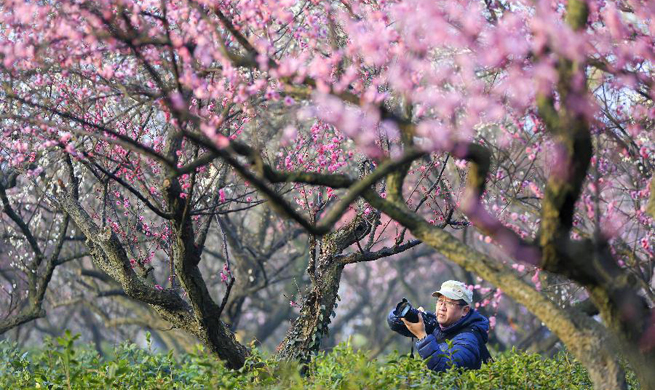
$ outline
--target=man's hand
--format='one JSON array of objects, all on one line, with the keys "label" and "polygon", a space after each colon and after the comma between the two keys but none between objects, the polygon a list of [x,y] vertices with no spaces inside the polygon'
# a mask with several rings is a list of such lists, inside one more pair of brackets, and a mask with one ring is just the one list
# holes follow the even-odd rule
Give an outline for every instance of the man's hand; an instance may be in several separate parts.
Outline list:
[{"label": "man's hand", "polygon": [[[423,320],[423,315],[418,315],[419,322],[414,323],[407,321],[403,318],[401,318],[407,329],[419,339],[424,339],[427,335],[425,331],[425,326]],[[422,308],[418,308],[422,312]]]}]

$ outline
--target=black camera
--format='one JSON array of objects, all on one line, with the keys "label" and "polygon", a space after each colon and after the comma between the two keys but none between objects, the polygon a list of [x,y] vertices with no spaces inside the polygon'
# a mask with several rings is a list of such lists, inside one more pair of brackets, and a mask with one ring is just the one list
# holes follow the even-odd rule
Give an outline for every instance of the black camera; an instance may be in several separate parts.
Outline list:
[{"label": "black camera", "polygon": [[411,304],[407,299],[403,297],[403,298],[396,306],[395,310],[396,314],[399,318],[403,318],[408,321],[414,323],[419,323],[419,311],[411,305]]},{"label": "black camera", "polygon": [[407,337],[415,337],[406,327],[400,318],[405,318],[408,322],[417,323],[419,320],[418,315],[421,314],[425,327],[426,334],[432,334],[438,325],[436,314],[430,312],[420,311],[415,308],[408,302],[406,298],[403,298],[389,314],[387,317],[387,323],[391,330]]}]

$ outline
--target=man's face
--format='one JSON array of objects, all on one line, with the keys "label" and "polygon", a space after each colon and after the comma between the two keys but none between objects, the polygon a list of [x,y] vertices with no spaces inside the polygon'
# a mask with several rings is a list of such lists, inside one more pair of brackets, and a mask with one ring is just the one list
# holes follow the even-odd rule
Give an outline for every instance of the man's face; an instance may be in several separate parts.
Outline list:
[{"label": "man's face", "polygon": [[440,296],[437,301],[436,305],[436,309],[437,319],[440,325],[444,327],[447,327],[455,323],[467,314],[470,309],[470,306],[464,306],[460,305],[459,301],[452,300],[444,296]]}]

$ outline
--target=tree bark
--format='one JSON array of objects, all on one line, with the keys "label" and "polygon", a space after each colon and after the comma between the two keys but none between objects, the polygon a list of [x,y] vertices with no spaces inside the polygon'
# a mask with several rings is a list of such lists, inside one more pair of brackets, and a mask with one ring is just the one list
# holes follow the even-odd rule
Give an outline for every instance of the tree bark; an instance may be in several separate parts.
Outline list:
[{"label": "tree bark", "polygon": [[318,351],[322,340],[328,333],[328,328],[337,299],[339,286],[345,264],[337,257],[343,250],[365,236],[370,230],[370,223],[359,214],[349,223],[331,233],[325,235],[321,240],[321,247],[318,255],[314,259],[314,254],[310,255],[310,263],[307,269],[311,282],[310,290],[303,300],[299,317],[292,324],[278,350],[277,358],[283,360],[298,360],[302,362],[309,362],[312,353]]}]

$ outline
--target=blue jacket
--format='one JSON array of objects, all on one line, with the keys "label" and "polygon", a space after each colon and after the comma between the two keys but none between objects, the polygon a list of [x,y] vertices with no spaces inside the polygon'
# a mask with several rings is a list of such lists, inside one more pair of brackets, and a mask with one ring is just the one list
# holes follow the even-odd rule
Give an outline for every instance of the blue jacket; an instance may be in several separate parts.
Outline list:
[{"label": "blue jacket", "polygon": [[[460,367],[472,369],[480,369],[483,358],[483,348],[486,353],[486,344],[488,340],[489,320],[472,308],[467,315],[454,324],[444,329],[439,326],[430,329],[426,326],[427,337],[422,340],[416,342],[416,347],[421,357],[427,359],[427,365],[429,369],[437,371],[445,371],[453,365]],[[406,336],[412,336],[392,309],[387,320],[391,329]],[[450,350],[446,341],[450,339],[453,344]]]}]

